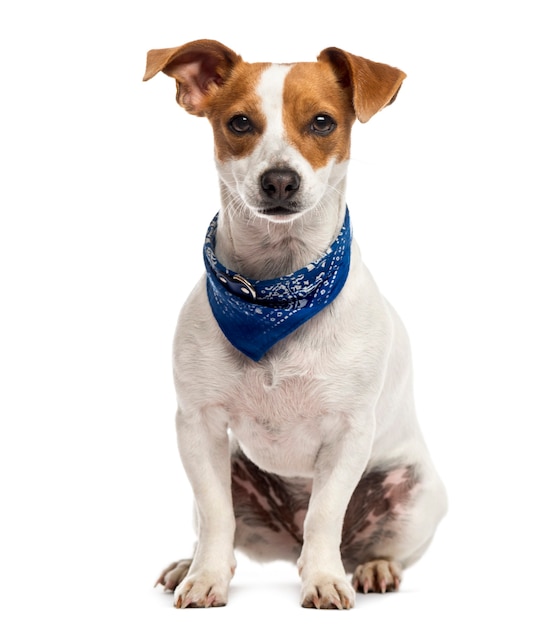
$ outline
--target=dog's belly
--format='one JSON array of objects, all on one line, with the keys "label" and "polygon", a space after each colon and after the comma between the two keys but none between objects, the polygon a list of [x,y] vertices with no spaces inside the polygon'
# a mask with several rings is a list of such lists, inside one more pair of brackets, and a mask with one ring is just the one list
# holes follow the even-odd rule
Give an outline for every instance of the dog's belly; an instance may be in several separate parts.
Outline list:
[{"label": "dog's belly", "polygon": [[[312,477],[316,459],[319,451],[325,440],[318,425],[312,417],[304,414],[292,413],[287,418],[275,420],[272,416],[244,413],[230,418],[230,429],[248,458],[263,470],[285,476]],[[329,417],[319,417],[319,423],[328,421]]]},{"label": "dog's belly", "polygon": [[[233,419],[230,427],[246,456],[262,469],[283,476],[309,477],[313,475],[316,457],[321,446],[320,441],[312,436],[309,428],[294,430],[298,434],[268,432],[264,429],[249,426],[245,428],[236,425]],[[249,418],[241,418],[242,422]]]},{"label": "dog's belly", "polygon": [[[300,478],[285,478],[262,471],[244,455],[241,450],[235,449],[232,460],[232,488],[235,513],[237,523],[236,544],[253,558],[261,559],[286,558],[293,560],[298,559],[303,541],[303,528],[312,488],[312,480]],[[351,571],[362,562],[381,556],[380,549],[396,539],[409,519],[420,487],[420,477],[415,466],[398,465],[385,468],[372,468],[364,474],[356,487],[346,511],[342,532],[341,553],[347,570]]]}]

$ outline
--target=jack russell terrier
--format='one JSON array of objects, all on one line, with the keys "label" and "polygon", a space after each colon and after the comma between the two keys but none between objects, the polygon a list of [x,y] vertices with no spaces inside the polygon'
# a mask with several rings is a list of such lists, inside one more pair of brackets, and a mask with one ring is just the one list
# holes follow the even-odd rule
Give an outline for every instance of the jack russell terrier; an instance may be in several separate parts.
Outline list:
[{"label": "jack russell terrier", "polygon": [[354,605],[355,593],[397,591],[403,570],[424,554],[446,509],[446,493],[431,461],[415,416],[408,337],[397,315],[378,290],[362,259],[352,234],[345,194],[351,128],[356,118],[363,122],[394,101],[405,75],[401,70],[333,48],[323,49],[316,62],[287,64],[247,63],[236,53],[215,40],[198,40],[179,47],[149,51],[144,81],[162,71],[176,80],[177,102],[191,114],[207,117],[213,128],[222,207],[209,226],[204,247],[205,272],[180,313],[174,344],[174,371],[178,402],[176,419],[180,456],[194,492],[197,541],[192,559],[175,562],[163,571],[158,581],[174,594],[176,608],[225,606],[235,566],[235,546],[256,560],[285,559],[297,561],[301,580],[301,602],[304,607],[347,609]]}]

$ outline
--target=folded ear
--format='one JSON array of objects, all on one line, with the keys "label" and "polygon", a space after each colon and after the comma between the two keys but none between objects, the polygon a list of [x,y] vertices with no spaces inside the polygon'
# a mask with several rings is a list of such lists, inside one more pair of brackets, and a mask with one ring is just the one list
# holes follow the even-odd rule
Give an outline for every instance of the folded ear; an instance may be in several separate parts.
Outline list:
[{"label": "folded ear", "polygon": [[149,50],[147,57],[147,66],[143,80],[147,81],[161,71],[176,79],[177,91],[176,98],[178,103],[190,113],[200,116],[205,115],[205,105],[206,97],[225,81],[235,64],[241,60],[240,56],[219,42],[211,40],[199,40],[173,48]]},{"label": "folded ear", "polygon": [[341,85],[345,88],[351,90],[352,101],[357,118],[362,122],[366,122],[376,113],[394,101],[406,74],[400,70],[385,64],[374,62],[333,47],[324,49],[318,57],[319,61],[330,63]]}]

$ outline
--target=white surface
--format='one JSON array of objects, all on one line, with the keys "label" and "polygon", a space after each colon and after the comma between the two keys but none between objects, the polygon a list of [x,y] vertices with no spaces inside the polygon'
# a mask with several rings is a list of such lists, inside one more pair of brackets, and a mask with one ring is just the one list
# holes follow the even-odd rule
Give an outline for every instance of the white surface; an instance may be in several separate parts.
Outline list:
[{"label": "white surface", "polygon": [[[0,436],[1,492],[0,567],[1,623],[124,624],[207,623],[237,615],[246,622],[297,617],[304,621],[352,620],[360,623],[497,624],[509,618],[533,624],[552,624],[552,610],[546,596],[551,582],[551,376],[552,372],[551,231],[551,36],[546,2],[461,1],[300,3],[283,0],[270,8],[256,3],[116,2],[75,3],[55,1],[5,4],[0,11],[0,40],[2,69],[0,262],[2,267]],[[179,462],[173,430],[174,397],[170,361],[171,340],[179,307],[202,269],[201,246],[206,227],[219,205],[208,122],[185,115],[174,102],[174,87],[165,75],[141,84],[147,49],[177,45],[202,36],[219,39],[250,60],[312,60],[322,48],[333,45],[402,68],[409,75],[394,105],[355,131],[348,197],[355,232],[373,275],[406,322],[413,345],[419,415],[430,447],[450,493],[450,511],[425,559],[406,573],[402,592],[385,597],[359,598],[356,609],[341,615],[299,609],[299,584],[294,567],[281,564],[254,565],[241,558],[227,608],[181,612],[171,609],[171,599],[151,586],[163,565],[189,552],[191,497]]]}]

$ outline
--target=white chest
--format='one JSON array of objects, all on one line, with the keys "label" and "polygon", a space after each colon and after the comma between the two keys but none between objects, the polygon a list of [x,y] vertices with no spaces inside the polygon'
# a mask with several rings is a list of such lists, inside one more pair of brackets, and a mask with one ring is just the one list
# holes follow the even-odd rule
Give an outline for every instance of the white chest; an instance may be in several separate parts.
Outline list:
[{"label": "white chest", "polygon": [[230,428],[246,454],[263,469],[288,476],[312,476],[316,459],[322,447],[335,445],[343,432],[351,426],[352,416],[356,414],[351,401],[351,379],[332,376],[333,365],[327,366],[310,357],[305,350],[292,355],[287,351],[286,359],[270,361],[245,367],[240,382],[233,392],[227,394],[225,405],[228,411]]}]

